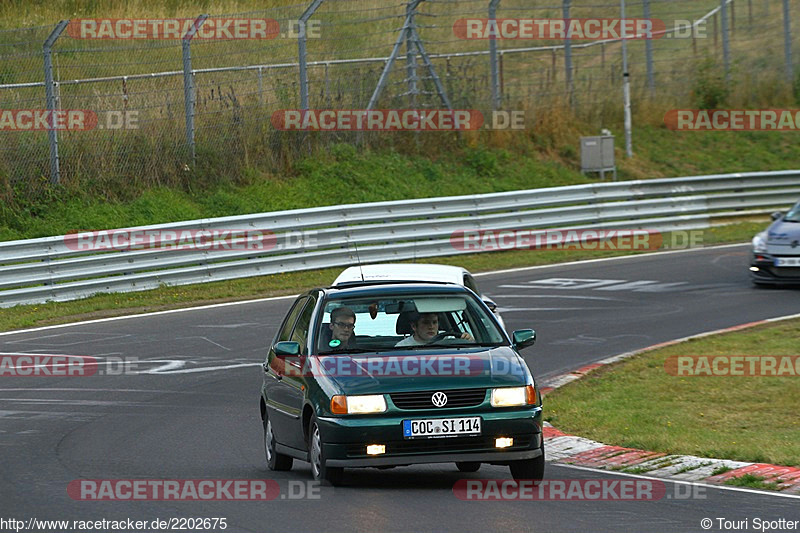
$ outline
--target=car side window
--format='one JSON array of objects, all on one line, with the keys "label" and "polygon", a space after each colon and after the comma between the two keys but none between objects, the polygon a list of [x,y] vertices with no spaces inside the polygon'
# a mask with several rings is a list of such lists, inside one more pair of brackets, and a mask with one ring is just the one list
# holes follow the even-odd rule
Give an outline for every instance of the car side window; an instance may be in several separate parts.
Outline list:
[{"label": "car side window", "polygon": [[479,295],[481,294],[477,285],[477,284],[472,276],[468,274],[464,274],[464,283],[465,287],[466,287],[474,292]]},{"label": "car side window", "polygon": [[301,355],[307,355],[308,353],[307,342],[311,318],[316,305],[316,300],[313,298],[309,298],[303,310],[300,314],[291,336],[290,340],[299,343],[301,347]]},{"label": "car side window", "polygon": [[276,339],[276,342],[288,341],[290,339],[292,331],[298,316],[303,309],[305,304],[309,298],[307,297],[302,297],[297,300],[287,316]]}]

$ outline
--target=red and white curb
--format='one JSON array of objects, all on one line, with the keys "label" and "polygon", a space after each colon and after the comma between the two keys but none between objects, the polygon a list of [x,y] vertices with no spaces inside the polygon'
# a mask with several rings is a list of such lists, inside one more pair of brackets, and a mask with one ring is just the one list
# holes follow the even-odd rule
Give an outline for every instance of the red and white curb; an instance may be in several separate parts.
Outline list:
[{"label": "red and white curb", "polygon": [[[800,468],[767,464],[668,454],[608,445],[581,437],[566,434],[545,422],[544,432],[548,461],[586,467],[686,481],[719,484],[748,474],[762,478],[765,483],[776,483],[778,491],[793,494],[800,494]],[[543,395],[566,384],[579,379],[596,369],[652,350],[698,338],[744,329],[763,324],[800,317],[800,314],[755,322],[662,343],[644,349],[617,355],[568,373],[543,380],[541,390]]]}]

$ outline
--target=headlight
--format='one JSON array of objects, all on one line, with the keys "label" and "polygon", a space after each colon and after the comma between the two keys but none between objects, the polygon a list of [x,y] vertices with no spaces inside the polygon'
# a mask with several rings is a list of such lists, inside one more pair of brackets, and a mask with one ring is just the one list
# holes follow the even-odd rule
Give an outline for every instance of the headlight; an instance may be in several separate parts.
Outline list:
[{"label": "headlight", "polygon": [[331,404],[331,411],[336,414],[368,414],[381,413],[387,411],[387,405],[383,395],[346,396],[340,395],[332,397]]},{"label": "headlight", "polygon": [[491,394],[491,405],[494,407],[507,407],[511,406],[536,405],[536,392],[532,384],[524,387],[509,387],[492,389]]},{"label": "headlight", "polygon": [[752,240],[752,251],[755,253],[767,253],[766,232],[763,232],[756,235]]}]

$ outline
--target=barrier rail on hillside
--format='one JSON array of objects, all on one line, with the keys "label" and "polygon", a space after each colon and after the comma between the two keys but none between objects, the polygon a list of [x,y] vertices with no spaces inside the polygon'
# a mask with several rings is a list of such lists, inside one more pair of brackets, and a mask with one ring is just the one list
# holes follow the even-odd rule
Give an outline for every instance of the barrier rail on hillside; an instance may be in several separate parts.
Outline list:
[{"label": "barrier rail on hillside", "polygon": [[164,285],[182,285],[354,264],[358,258],[364,263],[475,253],[453,244],[453,236],[459,232],[490,230],[607,229],[646,229],[662,231],[698,229],[710,227],[712,219],[767,213],[790,205],[800,194],[800,170],[592,184],[488,194],[325,207],[190,221],[159,225],[0,243],[0,307],[76,299],[96,294],[148,290]]}]

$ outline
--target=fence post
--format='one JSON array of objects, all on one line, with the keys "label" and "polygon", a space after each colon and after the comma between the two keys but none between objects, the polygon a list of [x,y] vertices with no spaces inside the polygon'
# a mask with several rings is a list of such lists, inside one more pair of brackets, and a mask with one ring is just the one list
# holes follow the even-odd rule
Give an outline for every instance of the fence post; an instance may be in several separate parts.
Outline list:
[{"label": "fence post", "polygon": [[208,17],[206,14],[202,14],[196,19],[191,27],[182,40],[183,69],[184,77],[185,120],[187,144],[190,150],[192,164],[193,168],[196,162],[194,118],[195,110],[195,92],[192,67],[191,64],[191,40]]},{"label": "fence post", "polygon": [[790,84],[794,83],[794,76],[792,58],[792,52],[791,48],[792,42],[790,13],[789,4],[789,0],[783,0],[783,18],[785,49],[786,73],[787,79]]},{"label": "fence post", "polygon": [[[499,65],[496,35],[493,31],[489,41],[490,53],[490,62],[492,86],[492,103],[495,110],[499,109],[502,104],[501,98]],[[489,19],[493,21],[496,20],[496,13],[497,7],[501,0],[490,0],[489,7]]]},{"label": "fence post", "polygon": [[[400,52],[404,40],[407,36],[407,31],[411,24],[410,18],[407,14],[403,27],[397,40],[394,46],[391,54],[385,65],[377,84],[368,104],[367,109],[372,110],[377,103],[379,97],[388,79],[391,70]],[[411,6],[410,11],[414,12],[416,8],[423,0],[411,0],[409,5]]]},{"label": "fence post", "polygon": [[417,109],[418,104],[417,97],[419,93],[418,84],[417,64],[416,57],[418,52],[414,42],[414,37],[415,18],[417,3],[413,2],[408,2],[406,9],[406,16],[409,23],[405,31],[408,91],[409,99],[411,109]]},{"label": "fence post", "polygon": [[[647,81],[649,90],[652,96],[655,92],[655,88],[653,55],[653,41],[652,37],[645,40],[646,54]],[[650,0],[643,0],[643,15],[645,19],[651,19]]]},{"label": "fence post", "polygon": [[[574,103],[573,67],[572,60],[571,37],[567,34],[564,41],[565,63],[566,85],[569,104],[572,107]],[[562,7],[562,15],[565,20],[570,18],[571,0],[563,0]]]},{"label": "fence post", "polygon": [[[631,108],[630,85],[630,77],[628,67],[627,31],[623,25],[622,36],[623,73],[624,120],[624,124],[626,147],[626,154],[628,158],[633,158],[632,143],[632,123]],[[621,14],[620,18],[624,20],[626,16],[625,0],[621,0]]]},{"label": "fence post", "polygon": [[56,101],[53,75],[52,54],[52,48],[58,38],[69,23],[69,20],[62,20],[57,25],[43,44],[45,85],[46,95],[46,104],[49,114],[50,122],[48,132],[50,160],[50,181],[51,185],[57,185],[60,181],[59,155],[58,152],[58,137],[55,122]]},{"label": "fence post", "polygon": [[298,40],[299,62],[301,109],[305,110],[309,110],[309,93],[307,67],[307,23],[310,18],[322,4],[323,0],[314,0],[300,17],[299,22],[299,35]]},{"label": "fence post", "polygon": [[721,27],[723,51],[723,59],[726,81],[730,83],[730,54],[729,31],[729,24],[727,8],[727,0],[720,0],[720,7]]}]

